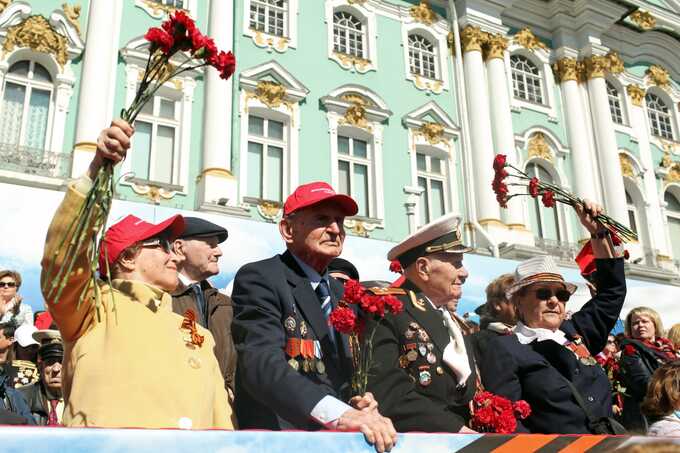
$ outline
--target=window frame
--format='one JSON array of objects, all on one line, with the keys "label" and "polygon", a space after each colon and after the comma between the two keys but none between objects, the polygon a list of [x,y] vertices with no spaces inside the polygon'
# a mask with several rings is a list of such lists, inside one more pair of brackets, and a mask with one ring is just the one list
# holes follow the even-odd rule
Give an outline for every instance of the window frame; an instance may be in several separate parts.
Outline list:
[{"label": "window frame", "polygon": [[[289,120],[284,119],[275,115],[267,114],[257,109],[254,111],[249,111],[245,122],[248,128],[245,130],[246,152],[243,158],[248,159],[249,147],[250,142],[262,145],[262,157],[261,166],[262,170],[261,179],[262,184],[260,188],[262,196],[255,196],[248,193],[248,186],[244,185],[243,191],[244,197],[259,200],[273,201],[279,203],[283,203],[287,193],[288,167],[287,163],[290,159],[290,137],[291,133]],[[281,199],[277,200],[266,196],[268,187],[267,168],[265,161],[270,146],[275,146],[282,149],[281,164]],[[252,135],[249,129],[250,119],[251,116],[263,119],[263,129],[266,135],[262,136]],[[268,126],[271,121],[282,123],[282,139],[274,139],[268,136]]]},{"label": "window frame", "polygon": [[[544,208],[539,197],[530,199],[526,206],[528,210],[536,209],[539,231],[532,231],[534,237],[546,240],[555,241],[559,243],[569,243],[568,232],[563,226],[564,218],[558,202],[552,209],[554,213],[557,239],[548,238],[543,235],[545,229],[545,218]],[[532,174],[530,167],[537,167],[549,174],[553,183],[558,183],[554,174],[539,160],[535,159],[531,159],[524,165],[524,170],[527,175],[537,177],[541,179],[538,171]],[[531,224],[531,217],[527,211],[527,219]]]},{"label": "window frame", "polygon": [[[510,55],[510,61],[512,88],[513,97],[525,102],[531,103],[542,106],[546,106],[545,83],[542,75],[542,71],[540,67],[528,57],[518,53]],[[530,78],[538,82],[538,96],[539,100],[530,99],[530,94],[528,88],[530,86],[528,82]],[[513,59],[520,60],[529,66],[535,69],[537,73],[527,72],[525,70],[515,68],[513,64]],[[518,82],[516,76],[518,73],[522,78],[525,88],[527,97],[518,94],[519,90]]]},{"label": "window frame", "polygon": [[[377,32],[376,17],[376,8],[369,2],[362,3],[348,4],[346,0],[327,0],[325,3],[325,15],[327,30],[327,52],[328,58],[334,61],[344,69],[363,74],[369,71],[376,71],[378,68],[378,57],[376,37]],[[342,53],[335,51],[335,23],[334,18],[335,14],[342,12],[349,14],[361,22],[362,26],[363,40],[363,57],[356,57],[349,54]]]},{"label": "window frame", "polygon": [[[625,109],[625,101],[622,95],[622,90],[613,82],[605,78],[605,84],[607,95],[610,114],[613,123],[615,127],[624,127],[628,125],[627,117]],[[617,115],[621,119],[617,122]],[[614,112],[616,108],[619,112]]]},{"label": "window frame", "polygon": [[[426,179],[426,185],[418,200],[418,225],[422,226],[434,220],[432,213],[431,186],[431,181],[436,180],[442,182],[443,198],[443,215],[450,212],[449,180],[450,178],[450,160],[448,155],[444,155],[438,150],[434,150],[424,146],[416,145],[414,150],[415,172],[415,187],[421,188],[419,182],[420,178]],[[431,162],[433,158],[438,159],[441,163],[441,173],[432,173],[431,168]],[[419,169],[417,164],[419,155],[425,156],[426,170],[424,171]],[[426,201],[427,218],[421,218],[422,201]]]},{"label": "window frame", "polygon": [[[673,236],[671,235],[669,217],[680,222],[680,210],[676,211],[668,208],[668,203],[665,198],[668,196],[675,198],[676,202],[680,205],[680,191],[677,186],[675,187],[667,187],[663,194],[664,212],[666,224],[666,231],[669,241],[669,250],[672,257],[675,261],[680,261],[680,256],[675,256],[673,241]],[[676,248],[680,249],[680,243]],[[677,237],[676,240],[680,240]]]},{"label": "window frame", "polygon": [[[437,43],[420,33],[414,31],[407,34],[407,47],[409,65],[409,72],[413,75],[423,77],[430,80],[441,80],[441,72],[439,68],[438,48]],[[412,45],[411,38],[422,40],[431,46],[431,50],[416,48]],[[430,57],[432,60],[432,76],[426,74],[424,57]],[[421,71],[414,71],[414,63],[419,59],[415,56],[419,56]]]},{"label": "window frame", "polygon": [[[355,165],[365,165],[367,171],[366,214],[357,213],[355,217],[366,218],[373,218],[376,210],[375,204],[378,202],[373,195],[375,191],[374,168],[374,147],[375,147],[372,136],[356,132],[348,128],[340,128],[336,137],[336,149],[338,149],[335,161],[334,175],[337,182],[338,191],[340,191],[340,161],[344,161],[349,163],[349,195],[355,199],[357,198],[353,190],[353,170]],[[366,143],[366,158],[357,157],[352,153],[355,141],[362,141]],[[338,143],[341,137],[349,138],[349,154],[340,154]]]},{"label": "window frame", "polygon": [[[367,60],[368,49],[366,36],[367,32],[366,24],[357,15],[345,10],[338,10],[333,12],[333,52],[356,58]],[[339,15],[347,15],[340,20],[355,20],[360,28],[358,30],[347,25],[341,25],[336,22],[336,17]],[[337,31],[344,32],[344,37],[347,42],[345,51],[339,49],[335,39]],[[361,45],[361,54],[349,52],[352,50],[350,44],[351,38],[350,34],[353,34],[356,41],[356,36],[360,37],[357,42]]]},{"label": "window frame", "polygon": [[[2,89],[0,93],[0,99],[4,104],[4,98],[6,91],[7,82],[17,85],[24,86],[25,90],[23,104],[21,124],[19,134],[19,142],[12,145],[24,147],[26,146],[25,134],[28,126],[28,112],[30,105],[30,98],[34,89],[45,91],[49,91],[50,97],[45,132],[44,143],[42,151],[48,151],[52,149],[52,131],[55,112],[55,99],[56,93],[55,76],[44,64],[31,58],[22,58],[15,61],[9,66],[3,78]],[[25,76],[19,76],[15,75],[10,72],[11,67],[26,60],[29,64],[28,74]],[[41,66],[50,77],[52,82],[35,81],[33,77],[35,70],[35,65]]]},{"label": "window frame", "polygon": [[[544,49],[536,48],[531,51],[511,41],[504,56],[504,61],[507,75],[506,79],[511,108],[513,112],[520,112],[524,109],[542,113],[548,116],[548,122],[555,124],[559,123],[559,116],[557,108],[557,96],[559,92],[556,88],[556,83],[550,61],[551,53]],[[517,55],[523,56],[533,63],[538,69],[541,77],[542,87],[543,104],[540,104],[519,98],[514,95],[514,87],[512,75],[511,57]]]},{"label": "window frame", "polygon": [[[648,123],[648,128],[650,136],[658,140],[664,140],[675,141],[677,136],[674,123],[674,117],[673,110],[663,98],[660,94],[648,91],[645,95],[645,102],[646,116]],[[655,133],[654,128],[654,122],[652,116],[654,115],[659,125],[661,124],[660,119],[663,118],[667,119],[670,136],[665,136]],[[650,97],[653,96],[665,109],[665,111],[661,111],[655,108],[650,108]]]},{"label": "window frame", "polygon": [[242,25],[243,35],[249,37],[257,47],[270,50],[272,49],[280,53],[286,52],[289,48],[293,49],[297,48],[298,30],[298,4],[299,0],[286,0],[284,24],[284,34],[281,36],[270,33],[266,31],[261,31],[251,28],[250,23],[250,14],[253,1],[263,2],[265,0],[245,0],[243,7]]}]

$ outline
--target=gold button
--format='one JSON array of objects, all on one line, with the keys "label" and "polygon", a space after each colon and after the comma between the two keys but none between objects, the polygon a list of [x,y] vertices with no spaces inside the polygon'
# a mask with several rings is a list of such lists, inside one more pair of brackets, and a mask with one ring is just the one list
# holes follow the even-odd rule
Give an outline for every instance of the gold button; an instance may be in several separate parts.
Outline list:
[{"label": "gold button", "polygon": [[201,361],[199,358],[195,357],[191,356],[193,357],[189,357],[188,362],[191,367],[195,369],[197,369],[201,367]]},{"label": "gold button", "polygon": [[442,367],[440,366],[439,365],[436,369],[436,373],[439,375],[443,375],[444,373],[444,371]]}]

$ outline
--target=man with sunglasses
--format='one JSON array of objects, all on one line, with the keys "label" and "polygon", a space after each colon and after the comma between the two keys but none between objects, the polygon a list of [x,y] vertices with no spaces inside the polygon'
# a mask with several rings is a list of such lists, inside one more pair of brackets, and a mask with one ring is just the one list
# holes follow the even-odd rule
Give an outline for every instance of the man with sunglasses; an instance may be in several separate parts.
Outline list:
[{"label": "man with sunglasses", "polygon": [[623,259],[617,256],[609,231],[594,218],[603,211],[600,206],[587,201],[584,208],[575,208],[581,223],[591,235],[590,243],[594,252],[598,293],[567,320],[567,304],[577,285],[565,281],[553,259],[548,256],[538,256],[520,263],[516,269],[514,283],[505,293],[515,305],[519,320],[512,335],[497,337],[489,342],[485,355],[480,358],[480,370],[486,390],[515,401],[526,400],[532,408],[531,415],[524,420],[517,420],[517,432],[575,434],[620,434],[620,427],[612,419],[612,398],[609,380],[594,358],[604,347],[609,334],[617,322],[626,293]]},{"label": "man with sunglasses", "polygon": [[[231,412],[218,363],[213,353],[214,339],[208,331],[196,323],[196,313],[190,311],[181,316],[172,312],[172,300],[170,294],[177,286],[177,258],[169,244],[185,230],[184,219],[179,214],[155,225],[130,215],[111,226],[105,233],[99,258],[99,279],[93,289],[88,243],[78,251],[73,269],[59,298],[48,287],[65,261],[63,254],[58,253],[62,240],[69,241],[69,226],[78,213],[97,173],[107,160],[115,165],[124,158],[134,130],[125,122],[117,120],[99,136],[96,153],[86,175],[70,184],[48,230],[42,265],[41,281],[47,306],[61,333],[64,342],[63,393],[65,404],[63,422],[65,426],[169,428],[232,428]],[[95,290],[100,294],[101,306],[95,304]]]}]

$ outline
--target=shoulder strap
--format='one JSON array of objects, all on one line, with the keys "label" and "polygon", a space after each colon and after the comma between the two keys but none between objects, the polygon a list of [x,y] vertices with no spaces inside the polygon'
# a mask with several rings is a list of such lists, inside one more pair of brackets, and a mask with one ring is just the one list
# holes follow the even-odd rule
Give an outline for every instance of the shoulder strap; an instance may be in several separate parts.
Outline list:
[{"label": "shoulder strap", "polygon": [[590,423],[594,423],[596,420],[592,415],[588,409],[583,398],[580,393],[573,384],[572,382],[565,378],[564,378],[572,393],[578,405],[582,409]]}]

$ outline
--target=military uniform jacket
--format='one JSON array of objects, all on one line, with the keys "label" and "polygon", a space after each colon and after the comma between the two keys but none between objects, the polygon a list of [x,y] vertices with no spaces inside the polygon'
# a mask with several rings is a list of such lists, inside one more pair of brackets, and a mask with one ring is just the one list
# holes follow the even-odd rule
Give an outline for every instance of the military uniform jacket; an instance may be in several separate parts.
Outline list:
[{"label": "military uniform jacket", "polygon": [[[323,314],[319,300],[308,279],[289,251],[268,259],[244,265],[236,274],[232,295],[234,314],[232,329],[238,357],[236,380],[235,411],[241,429],[268,429],[272,430],[291,429],[317,430],[322,427],[310,418],[311,411],[322,398],[329,395],[346,402],[349,398],[349,381],[352,369],[347,335],[337,335],[338,353],[334,353],[327,322]],[[294,358],[287,351],[288,344],[298,338],[317,342],[325,369],[321,373],[316,366],[305,369],[300,357]],[[336,306],[344,290],[339,282],[330,277],[330,292],[332,305]],[[292,366],[291,359],[298,365]]]},{"label": "military uniform jacket", "polygon": [[[602,368],[586,360],[581,360],[568,348],[552,340],[536,341],[522,345],[515,334],[493,338],[489,343],[484,356],[479,362],[482,380],[487,390],[505,397],[513,401],[524,399],[531,405],[532,413],[527,419],[517,422],[517,432],[574,434],[591,432],[584,411],[578,406],[566,381],[571,381],[583,398],[592,416],[598,418],[612,415],[612,396],[607,376]],[[598,294],[569,319],[563,322],[560,328],[570,340],[580,339],[593,357],[604,348],[609,332],[613,329],[625,299],[626,289],[622,259],[596,259]]]},{"label": "military uniform jacket", "polygon": [[[451,340],[441,312],[434,309],[431,305],[411,282],[406,281],[402,287],[407,294],[397,295],[404,305],[404,310],[396,315],[387,314],[378,324],[373,342],[373,366],[369,374],[368,391],[372,392],[378,402],[381,414],[390,418],[398,432],[420,431],[425,432],[458,432],[469,418],[469,404],[475,392],[476,375],[471,343],[468,336],[464,337],[471,373],[464,386],[459,387],[454,373],[442,360],[443,351]],[[367,324],[367,333],[371,332],[372,324]]]}]

